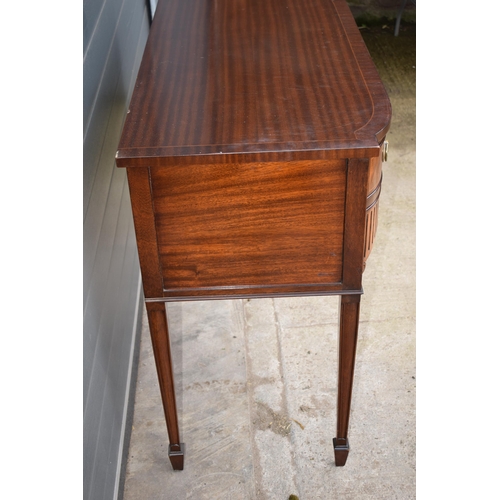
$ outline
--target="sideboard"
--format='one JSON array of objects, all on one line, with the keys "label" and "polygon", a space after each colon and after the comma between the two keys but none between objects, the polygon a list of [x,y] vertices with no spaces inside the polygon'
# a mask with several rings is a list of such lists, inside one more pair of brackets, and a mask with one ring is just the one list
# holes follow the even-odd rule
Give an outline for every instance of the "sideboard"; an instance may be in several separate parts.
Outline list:
[{"label": "sideboard", "polygon": [[337,430],[333,443],[336,466],[344,465],[349,452],[348,429],[358,327],[363,270],[374,241],[382,176],[382,162],[388,153],[386,139],[391,117],[390,101],[345,0],[159,0],[116,155],[117,166],[127,171],[147,312],[169,439],[169,456],[173,469],[183,470],[185,453],[179,427],[165,302],[174,301],[316,295],[340,295]]}]

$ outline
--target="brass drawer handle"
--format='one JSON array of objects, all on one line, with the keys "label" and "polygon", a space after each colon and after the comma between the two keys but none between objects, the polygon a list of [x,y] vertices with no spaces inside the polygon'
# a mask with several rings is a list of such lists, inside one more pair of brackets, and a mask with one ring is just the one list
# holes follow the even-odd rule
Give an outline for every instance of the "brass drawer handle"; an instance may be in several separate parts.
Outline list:
[{"label": "brass drawer handle", "polygon": [[388,149],[389,145],[388,141],[384,141],[383,145],[382,158],[382,162],[386,162],[388,157]]}]

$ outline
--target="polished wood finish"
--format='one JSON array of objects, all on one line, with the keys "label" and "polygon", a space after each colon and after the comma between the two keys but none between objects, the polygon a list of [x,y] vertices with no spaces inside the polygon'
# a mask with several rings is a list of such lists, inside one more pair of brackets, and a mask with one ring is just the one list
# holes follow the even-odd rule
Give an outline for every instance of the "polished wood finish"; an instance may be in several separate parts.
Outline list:
[{"label": "polished wood finish", "polygon": [[360,302],[360,295],[352,295],[350,296],[342,296],[339,305],[339,343],[338,348],[339,356],[338,379],[337,416],[337,435],[334,441],[335,461],[337,466],[342,466],[346,463],[349,447],[347,436],[349,420],[356,351],[359,318]]},{"label": "polished wood finish", "polygon": [[169,455],[174,469],[183,468],[184,448],[180,439],[164,301],[311,295],[341,295],[338,420],[335,447],[336,465],[344,465],[349,449],[347,437],[363,269],[374,242],[381,181],[381,145],[389,128],[391,109],[385,90],[344,0],[172,0],[159,2],[116,157],[118,166],[127,169],[147,307],[170,442]]},{"label": "polished wood finish", "polygon": [[131,199],[132,208],[142,277],[143,286],[145,297],[157,297],[162,295],[162,285],[158,252],[158,248],[154,218],[152,194],[150,189],[149,172],[147,169],[127,169],[127,175]]},{"label": "polished wood finish", "polygon": [[345,1],[253,0],[170,0],[159,3],[134,91],[117,158],[127,160],[126,166],[145,165],[140,159],[156,157],[162,164],[175,163],[175,158],[227,154],[258,153],[267,160],[266,153],[309,151],[309,159],[321,158],[326,151],[345,157],[378,157],[379,146],[389,127],[390,107],[385,91]]},{"label": "polished wood finish", "polygon": [[204,166],[158,167],[151,169],[151,182],[155,200],[155,216],[164,292],[173,292],[177,289],[203,289],[207,292],[223,285],[235,291],[243,284],[245,288],[261,286],[294,284],[301,285],[341,283],[342,279],[343,222],[344,216],[346,173],[346,160],[275,163],[253,163],[234,165],[217,164]]},{"label": "polished wood finish", "polygon": [[343,278],[342,280],[344,288],[357,290],[361,289],[363,266],[363,248],[365,233],[366,195],[369,164],[369,159],[364,159],[360,160],[348,160],[348,177],[346,189],[346,210],[344,226],[343,273]]},{"label": "polished wood finish", "polygon": [[364,260],[365,264],[369,256],[373,247],[377,228],[378,216],[378,203],[381,192],[382,180],[382,147],[378,158],[371,158],[370,161],[368,185],[368,195],[366,201],[366,216],[364,254]]},{"label": "polished wood finish", "polygon": [[174,381],[173,367],[165,304],[161,302],[147,302],[146,305],[153,349],[157,371],[170,444],[169,447],[169,457],[174,470],[182,470],[184,462],[184,444],[180,442],[180,437],[177,412]]}]

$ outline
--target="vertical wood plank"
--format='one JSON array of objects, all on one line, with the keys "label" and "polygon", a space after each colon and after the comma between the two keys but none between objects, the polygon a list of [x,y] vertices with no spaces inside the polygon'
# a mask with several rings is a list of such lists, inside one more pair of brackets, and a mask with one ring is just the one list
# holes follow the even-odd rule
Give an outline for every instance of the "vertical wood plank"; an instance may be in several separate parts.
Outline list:
[{"label": "vertical wood plank", "polygon": [[342,280],[344,289],[360,290],[362,285],[362,279],[364,256],[364,247],[366,216],[366,205],[369,159],[349,159],[347,165],[347,183],[344,231],[344,251],[343,249],[344,261],[343,278]]},{"label": "vertical wood plank", "polygon": [[158,248],[154,218],[152,195],[150,187],[149,168],[141,168],[127,169],[127,173],[131,198],[137,243],[145,297],[150,298],[161,297],[163,293],[163,287],[158,252]]}]

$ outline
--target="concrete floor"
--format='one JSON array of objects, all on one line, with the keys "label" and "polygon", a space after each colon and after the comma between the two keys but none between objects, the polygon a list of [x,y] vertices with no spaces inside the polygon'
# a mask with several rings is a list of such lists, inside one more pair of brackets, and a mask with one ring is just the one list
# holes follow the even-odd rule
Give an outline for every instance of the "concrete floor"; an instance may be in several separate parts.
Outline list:
[{"label": "concrete floor", "polygon": [[336,396],[338,297],[322,297],[198,302],[167,305],[176,366],[181,437],[186,446],[185,471],[172,471],[167,454],[167,435],[146,319],[143,325],[133,425],[124,490],[124,500],[210,499],[247,500],[288,500],[293,493],[301,500],[353,499],[415,499],[415,194],[415,30],[404,26],[398,38],[392,36],[392,28],[373,27],[362,31],[394,105],[388,161],[385,165],[377,238],[365,272],[349,439],[351,451],[345,467],[335,467],[332,443],[336,426]]}]

